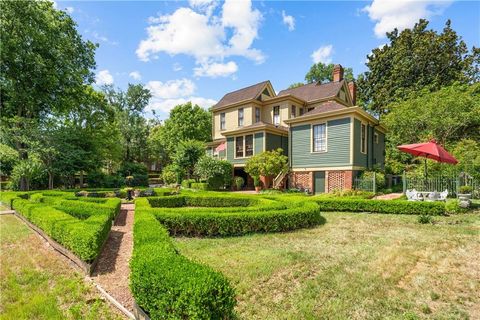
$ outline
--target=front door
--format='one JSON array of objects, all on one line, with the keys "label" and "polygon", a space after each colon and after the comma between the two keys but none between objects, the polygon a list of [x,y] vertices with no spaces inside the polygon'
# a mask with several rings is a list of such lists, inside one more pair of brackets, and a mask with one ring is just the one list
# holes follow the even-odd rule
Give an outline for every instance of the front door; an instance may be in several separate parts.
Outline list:
[{"label": "front door", "polygon": [[320,193],[324,193],[325,191],[325,172],[323,171],[316,171],[318,172],[314,172],[314,190],[315,194]]}]

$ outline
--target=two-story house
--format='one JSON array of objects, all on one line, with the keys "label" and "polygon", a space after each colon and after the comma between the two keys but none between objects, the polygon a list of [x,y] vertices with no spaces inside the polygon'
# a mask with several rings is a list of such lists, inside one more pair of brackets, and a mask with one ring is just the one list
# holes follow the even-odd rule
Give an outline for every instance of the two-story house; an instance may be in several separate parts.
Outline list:
[{"label": "two-story house", "polygon": [[333,72],[333,81],[328,83],[313,83],[290,89],[283,90],[276,94],[270,82],[266,81],[227,94],[212,108],[213,116],[213,140],[208,146],[208,152],[212,155],[230,161],[234,166],[234,176],[244,176],[250,187],[253,181],[243,170],[246,161],[249,157],[267,150],[282,148],[289,159],[290,171],[286,178],[290,188],[307,188],[315,193],[328,192],[337,189],[352,189],[353,180],[361,171],[384,165],[385,137],[385,130],[374,117],[355,104],[356,96],[356,87],[354,82],[347,83],[343,78],[343,67],[336,65]]}]

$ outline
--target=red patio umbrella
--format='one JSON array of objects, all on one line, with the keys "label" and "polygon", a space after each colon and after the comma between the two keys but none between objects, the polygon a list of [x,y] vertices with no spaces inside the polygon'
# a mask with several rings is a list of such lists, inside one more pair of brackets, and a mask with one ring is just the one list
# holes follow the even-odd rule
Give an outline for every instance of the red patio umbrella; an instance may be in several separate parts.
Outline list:
[{"label": "red patio umbrella", "polygon": [[447,163],[456,164],[459,162],[441,146],[434,140],[429,141],[431,142],[424,143],[403,145],[396,147],[400,150],[418,157],[425,157],[425,178],[427,175],[427,159],[432,159],[442,163]]}]

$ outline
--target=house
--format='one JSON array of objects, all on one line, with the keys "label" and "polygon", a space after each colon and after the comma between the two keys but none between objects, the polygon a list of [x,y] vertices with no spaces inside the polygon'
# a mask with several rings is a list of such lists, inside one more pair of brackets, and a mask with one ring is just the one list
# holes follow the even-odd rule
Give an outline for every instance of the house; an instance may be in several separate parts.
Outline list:
[{"label": "house", "polygon": [[208,152],[213,156],[228,160],[234,165],[234,176],[244,176],[250,187],[253,181],[243,170],[245,163],[249,157],[267,150],[282,148],[289,159],[289,172],[285,178],[290,188],[307,188],[315,193],[328,192],[338,189],[351,189],[355,178],[361,171],[384,166],[385,138],[385,129],[377,119],[356,105],[356,86],[354,82],[347,83],[343,77],[343,67],[336,65],[333,72],[333,81],[328,83],[313,83],[294,88],[283,90],[276,94],[269,80],[227,94],[212,108],[213,118],[212,142],[208,144]]}]

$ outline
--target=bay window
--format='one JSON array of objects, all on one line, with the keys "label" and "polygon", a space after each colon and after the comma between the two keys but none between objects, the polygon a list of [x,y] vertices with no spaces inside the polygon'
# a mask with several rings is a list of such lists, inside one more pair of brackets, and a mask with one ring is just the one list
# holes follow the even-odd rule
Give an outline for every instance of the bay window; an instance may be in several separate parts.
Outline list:
[{"label": "bay window", "polygon": [[254,150],[254,144],[253,135],[246,135],[244,136],[239,136],[235,137],[235,158],[240,158],[253,156]]}]

